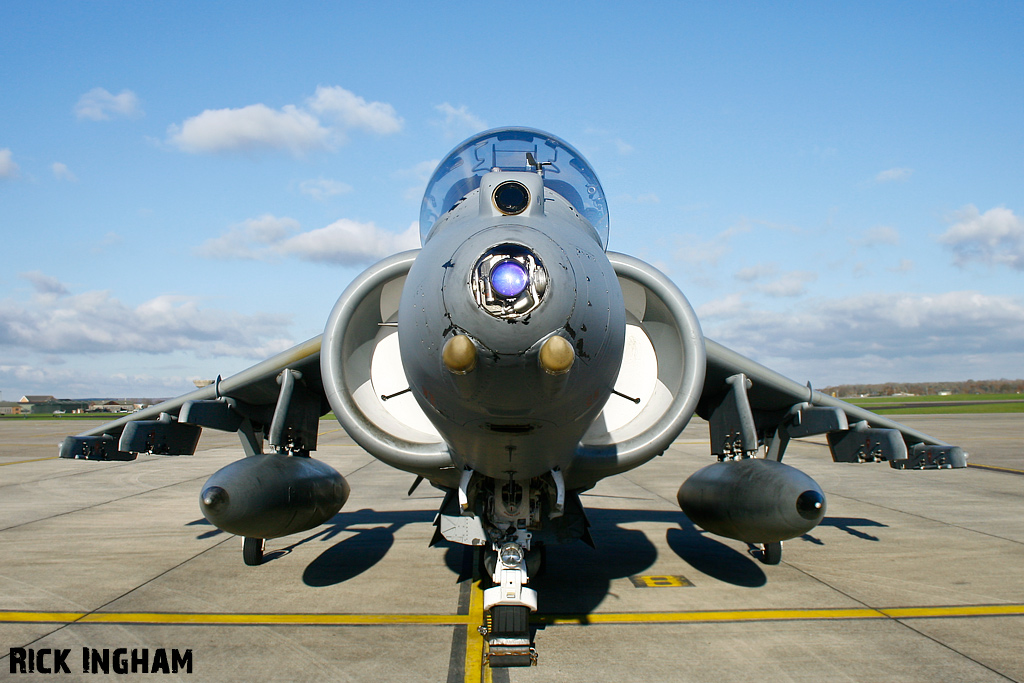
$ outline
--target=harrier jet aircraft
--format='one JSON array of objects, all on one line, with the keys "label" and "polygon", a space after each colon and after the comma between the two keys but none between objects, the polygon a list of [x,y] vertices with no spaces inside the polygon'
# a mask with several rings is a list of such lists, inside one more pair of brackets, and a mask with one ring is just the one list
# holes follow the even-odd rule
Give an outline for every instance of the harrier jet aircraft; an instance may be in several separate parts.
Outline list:
[{"label": "harrier jet aircraft", "polygon": [[692,521],[712,533],[752,544],[765,564],[780,562],[783,541],[805,534],[822,520],[827,506],[822,490],[809,476],[782,462],[790,438],[825,434],[835,462],[888,462],[895,468],[965,467],[963,450],[799,384],[706,338],[685,295],[657,269],[633,257],[607,251],[609,220],[605,194],[593,169],[576,149],[553,135],[527,128],[502,128],[481,133],[460,144],[440,163],[428,183],[420,214],[422,248],[388,257],[360,274],[339,297],[321,336],[209,386],[64,440],[60,457],[131,461],[140,452],[170,455],[193,454],[203,427],[238,433],[245,456],[211,476],[199,494],[203,515],[221,530],[243,537],[243,562],[259,565],[265,540],[309,530],[336,515],[348,498],[349,485],[336,470],[314,458],[319,418],[331,410],[354,441],[382,462],[426,480],[446,494],[435,519],[435,538],[476,548],[489,581],[483,597],[493,625],[487,635],[491,666],[528,665],[537,661],[528,622],[539,596],[529,585],[547,544],[591,540],[580,495],[602,479],[637,467],[667,450],[695,413],[709,421],[712,464],[691,475],[678,490],[679,506]]}]

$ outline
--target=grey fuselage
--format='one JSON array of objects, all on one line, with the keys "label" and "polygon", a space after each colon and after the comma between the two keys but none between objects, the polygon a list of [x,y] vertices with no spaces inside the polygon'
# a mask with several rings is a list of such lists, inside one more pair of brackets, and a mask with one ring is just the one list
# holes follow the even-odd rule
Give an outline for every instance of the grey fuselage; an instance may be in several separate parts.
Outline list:
[{"label": "grey fuselage", "polygon": [[[544,185],[542,174],[524,172],[492,172],[483,176],[480,186],[437,221],[409,273],[399,305],[398,328],[401,358],[413,395],[449,447],[455,465],[493,478],[524,481],[570,465],[582,436],[605,405],[620,369],[625,333],[625,312],[621,288],[596,231],[566,199]],[[531,286],[541,281],[530,302],[509,304],[504,314],[481,302],[481,275],[488,257],[496,263],[511,255],[531,264]],[[453,372],[442,360],[443,347],[454,335],[466,335],[475,347],[476,361],[471,371]],[[555,335],[563,337],[573,350],[572,366],[561,375],[547,371],[538,358],[542,344]],[[530,205],[518,215],[506,215],[495,205],[494,188],[511,180],[529,189]],[[516,313],[514,306],[529,308],[528,313]]]}]

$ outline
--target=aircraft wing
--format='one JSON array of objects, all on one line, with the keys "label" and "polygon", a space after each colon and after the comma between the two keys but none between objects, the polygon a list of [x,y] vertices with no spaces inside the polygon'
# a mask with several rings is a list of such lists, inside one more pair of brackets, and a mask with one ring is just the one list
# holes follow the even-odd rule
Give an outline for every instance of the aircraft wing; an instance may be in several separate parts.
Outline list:
[{"label": "aircraft wing", "polygon": [[790,438],[826,433],[835,461],[858,462],[888,460],[894,468],[965,467],[967,455],[959,448],[873,412],[812,389],[809,383],[804,386],[710,339],[704,338],[707,358],[704,386],[696,412],[711,423],[712,454],[738,456],[755,450],[760,445],[768,446],[768,458],[780,460]]},{"label": "aircraft wing", "polygon": [[[191,437],[198,439],[200,429],[204,426],[232,431],[249,431],[253,437],[242,443],[259,451],[262,447],[261,425],[271,425],[282,388],[281,375],[286,370],[292,370],[292,395],[298,393],[304,412],[315,415],[315,419],[329,411],[320,375],[320,356],[321,336],[317,336],[223,380],[219,376],[215,383],[101,425],[66,439],[61,448],[61,457],[96,459],[132,459],[129,454],[143,452],[172,455],[193,454],[195,447]],[[305,415],[297,416],[293,407],[292,423],[298,418],[306,424],[311,420]],[[305,444],[315,449],[315,425],[312,444]]]},{"label": "aircraft wing", "polygon": [[[697,413],[711,424],[711,448],[714,455],[739,455],[767,444],[770,457],[780,460],[789,438],[827,433],[836,461],[888,460],[898,467],[928,466],[941,453],[952,467],[962,466],[963,452],[947,443],[888,418],[802,385],[706,337],[706,373]],[[279,417],[279,423],[297,433],[305,449],[315,450],[318,419],[330,410],[320,373],[320,335],[225,379],[67,438],[61,448],[61,458],[134,459],[134,453],[193,454],[202,426],[240,432],[247,452],[261,452],[264,437],[276,444],[284,435],[274,433],[274,413],[282,393],[282,374],[288,369],[295,378],[290,416]]]}]

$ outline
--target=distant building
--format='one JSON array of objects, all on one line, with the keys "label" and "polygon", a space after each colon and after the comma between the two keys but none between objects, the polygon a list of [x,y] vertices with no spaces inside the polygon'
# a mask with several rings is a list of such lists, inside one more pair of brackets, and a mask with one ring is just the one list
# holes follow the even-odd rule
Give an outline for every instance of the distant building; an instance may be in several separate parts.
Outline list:
[{"label": "distant building", "polygon": [[34,414],[71,413],[83,413],[89,404],[85,401],[78,401],[62,399],[53,400],[31,404],[31,410],[22,412],[30,412]]},{"label": "distant building", "polygon": [[[45,414],[56,413],[83,413],[88,406],[88,402],[64,399],[56,399],[51,396],[24,396],[18,403],[0,402],[0,414],[11,415]],[[29,402],[25,399],[34,399]]]},{"label": "distant building", "polygon": [[24,407],[21,402],[0,402],[0,415],[21,415]]},{"label": "distant building", "polygon": [[107,400],[89,403],[87,407],[88,412],[130,413],[138,409],[137,404],[113,400]]}]

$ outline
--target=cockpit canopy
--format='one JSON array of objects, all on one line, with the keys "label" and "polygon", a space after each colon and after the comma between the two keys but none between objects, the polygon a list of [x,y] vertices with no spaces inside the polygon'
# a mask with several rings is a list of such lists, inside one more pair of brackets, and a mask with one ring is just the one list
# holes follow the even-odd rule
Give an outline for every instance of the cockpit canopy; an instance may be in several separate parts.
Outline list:
[{"label": "cockpit canopy", "polygon": [[481,177],[492,170],[536,172],[542,166],[545,186],[565,198],[595,229],[605,250],[608,245],[609,220],[604,192],[592,167],[578,151],[561,139],[539,130],[520,127],[507,127],[486,131],[470,138],[459,145],[440,163],[430,179],[421,205],[420,224],[421,243],[425,244],[435,223],[461,199],[479,186]]}]

